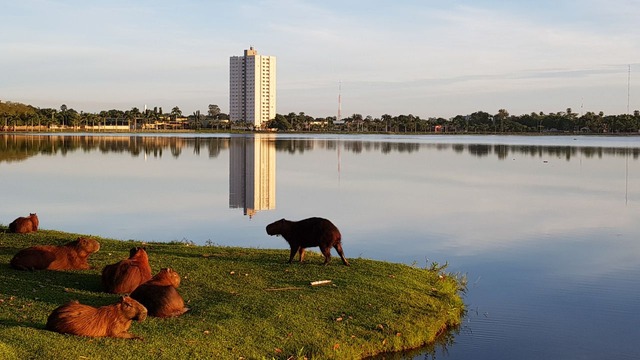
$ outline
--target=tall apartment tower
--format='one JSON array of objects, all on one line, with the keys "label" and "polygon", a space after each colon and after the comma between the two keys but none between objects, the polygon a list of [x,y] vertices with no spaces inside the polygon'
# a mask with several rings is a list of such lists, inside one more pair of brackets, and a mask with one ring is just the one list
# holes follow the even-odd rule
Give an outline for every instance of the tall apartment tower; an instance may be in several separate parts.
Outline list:
[{"label": "tall apartment tower", "polygon": [[275,118],[276,114],[276,56],[260,56],[254,48],[250,46],[249,50],[244,50],[244,56],[231,56],[230,61],[230,120],[236,122],[245,122],[260,128],[264,122]]}]

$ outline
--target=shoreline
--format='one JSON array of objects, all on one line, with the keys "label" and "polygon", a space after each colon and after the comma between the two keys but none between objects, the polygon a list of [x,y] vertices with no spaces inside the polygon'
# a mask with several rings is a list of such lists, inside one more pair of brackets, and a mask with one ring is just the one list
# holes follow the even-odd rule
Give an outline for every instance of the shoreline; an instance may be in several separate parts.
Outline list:
[{"label": "shoreline", "polygon": [[[90,257],[91,270],[23,272],[9,268],[8,261],[18,249],[40,244],[63,244],[81,235],[49,230],[24,235],[7,233],[3,225],[0,229],[0,278],[2,282],[0,315],[4,320],[0,326],[0,335],[5,341],[0,348],[0,357],[8,359],[27,356],[34,358],[86,356],[100,358],[118,355],[144,358],[159,351],[164,356],[202,358],[215,354],[222,358],[344,358],[357,359],[382,353],[408,350],[434,343],[439,337],[451,340],[466,311],[461,296],[465,288],[464,278],[444,271],[445,267],[434,264],[425,268],[358,258],[350,258],[351,266],[347,267],[334,259],[328,266],[322,266],[322,256],[314,251],[309,251],[304,263],[286,264],[288,250],[257,249],[216,246],[200,246],[182,243],[146,243],[153,274],[163,267],[172,267],[184,280],[178,290],[192,311],[178,318],[164,319],[151,318],[131,326],[131,332],[144,338],[141,342],[102,338],[92,339],[58,334],[43,330],[47,315],[56,307],[73,298],[93,306],[101,306],[115,301],[117,295],[102,293],[100,287],[100,270],[106,265],[126,258],[129,248],[143,243],[93,237],[101,243],[101,250]],[[332,280],[327,284],[312,287],[311,281]]]}]

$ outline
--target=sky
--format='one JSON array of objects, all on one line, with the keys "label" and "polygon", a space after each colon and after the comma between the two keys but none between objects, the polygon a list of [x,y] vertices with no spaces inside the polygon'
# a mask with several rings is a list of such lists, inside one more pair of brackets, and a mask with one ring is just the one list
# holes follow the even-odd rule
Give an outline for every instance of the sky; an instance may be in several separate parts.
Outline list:
[{"label": "sky", "polygon": [[198,110],[205,113],[209,104],[217,104],[225,114],[229,109],[229,59],[252,46],[261,54],[277,57],[277,113],[303,112],[314,117],[336,116],[340,94],[342,117],[358,114],[371,116],[411,114],[422,118],[439,117],[449,118],[482,110],[492,114],[503,108],[513,115],[567,111],[567,107],[580,114],[588,111],[621,114],[640,109],[640,0],[393,0],[273,0],[215,1],[119,0],[103,1],[81,0],[0,0],[0,100],[25,103],[42,108],[59,108],[63,104],[78,111],[97,112],[101,110],[162,107],[166,113],[177,105],[186,116]]}]

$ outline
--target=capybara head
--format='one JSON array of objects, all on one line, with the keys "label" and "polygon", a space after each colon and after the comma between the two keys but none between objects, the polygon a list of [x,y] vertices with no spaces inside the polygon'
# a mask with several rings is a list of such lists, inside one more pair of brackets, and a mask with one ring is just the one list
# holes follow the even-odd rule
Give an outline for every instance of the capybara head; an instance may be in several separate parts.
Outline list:
[{"label": "capybara head", "polygon": [[144,258],[148,259],[148,256],[145,247],[135,247],[130,250],[130,254],[129,259],[138,258]]},{"label": "capybara head", "polygon": [[69,245],[90,254],[99,251],[100,247],[100,246],[99,242],[94,239],[86,237],[80,237],[75,241],[69,243]]},{"label": "capybara head", "polygon": [[151,281],[155,284],[162,285],[170,285],[175,288],[179,287],[181,280],[179,274],[170,268],[163,268],[153,277]]},{"label": "capybara head", "polygon": [[283,218],[270,224],[266,226],[266,231],[268,235],[280,235],[285,231],[286,231],[287,224],[287,220]]},{"label": "capybara head", "polygon": [[139,321],[143,321],[147,316],[147,309],[140,303],[134,299],[128,296],[122,296],[117,304],[119,311],[125,318]]},{"label": "capybara head", "polygon": [[39,226],[39,220],[36,213],[30,213],[30,217],[32,222],[34,226],[34,230],[37,230]]}]

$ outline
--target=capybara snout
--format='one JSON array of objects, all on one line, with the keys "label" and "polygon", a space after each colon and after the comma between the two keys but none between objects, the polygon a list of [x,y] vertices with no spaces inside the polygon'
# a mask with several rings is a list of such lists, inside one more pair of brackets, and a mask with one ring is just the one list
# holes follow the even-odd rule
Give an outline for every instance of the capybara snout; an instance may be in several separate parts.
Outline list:
[{"label": "capybara snout", "polygon": [[275,235],[281,235],[282,233],[283,224],[286,220],[285,219],[281,219],[266,226],[266,230],[267,234],[272,236]]},{"label": "capybara snout", "polygon": [[291,263],[297,252],[302,263],[304,257],[305,248],[319,246],[325,259],[324,264],[327,264],[330,260],[331,256],[330,252],[332,247],[335,248],[345,265],[349,266],[341,245],[341,234],[337,227],[330,221],[326,219],[317,217],[310,218],[298,221],[290,221],[285,219],[281,219],[266,226],[266,231],[268,235],[282,235],[289,244],[291,249],[290,254],[289,263]]}]

